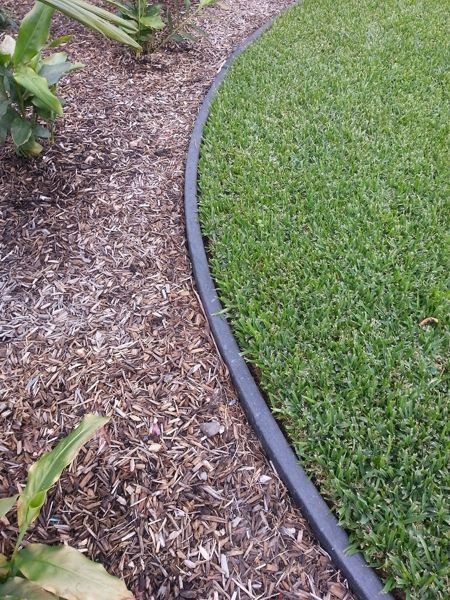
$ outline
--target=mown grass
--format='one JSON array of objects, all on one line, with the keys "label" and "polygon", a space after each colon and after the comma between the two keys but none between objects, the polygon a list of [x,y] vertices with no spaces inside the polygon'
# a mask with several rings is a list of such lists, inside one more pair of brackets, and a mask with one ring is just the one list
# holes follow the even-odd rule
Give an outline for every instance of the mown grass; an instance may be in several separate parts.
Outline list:
[{"label": "mown grass", "polygon": [[[385,575],[387,588],[402,588],[411,599],[448,598],[449,552],[449,476],[448,313],[449,220],[448,103],[448,3],[435,0],[307,0],[278,19],[275,26],[237,61],[215,101],[206,130],[200,165],[201,221],[209,243],[212,270],[242,350],[249,361],[261,369],[261,386],[288,432],[302,462],[351,535],[354,548],[362,549],[368,561]],[[419,325],[428,316],[436,320]]]}]

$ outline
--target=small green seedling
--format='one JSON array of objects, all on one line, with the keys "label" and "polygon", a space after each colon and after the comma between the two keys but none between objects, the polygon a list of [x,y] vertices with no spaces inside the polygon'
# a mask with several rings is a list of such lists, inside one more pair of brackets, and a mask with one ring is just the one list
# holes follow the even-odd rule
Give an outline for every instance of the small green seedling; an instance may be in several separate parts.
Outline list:
[{"label": "small green seedling", "polygon": [[109,418],[93,415],[86,415],[75,430],[65,438],[61,440],[55,448],[41,457],[30,469],[26,486],[20,493],[12,497],[0,499],[0,518],[4,516],[16,505],[19,531],[14,551],[10,559],[0,553],[0,597],[4,600],[133,600],[133,596],[121,580],[108,574],[102,565],[91,561],[76,549],[62,545],[56,546],[34,543],[23,546],[22,542],[29,527],[37,518],[45,502],[49,489],[57,482],[65,468],[70,465],[84,444],[94,435],[97,430],[108,422]]}]

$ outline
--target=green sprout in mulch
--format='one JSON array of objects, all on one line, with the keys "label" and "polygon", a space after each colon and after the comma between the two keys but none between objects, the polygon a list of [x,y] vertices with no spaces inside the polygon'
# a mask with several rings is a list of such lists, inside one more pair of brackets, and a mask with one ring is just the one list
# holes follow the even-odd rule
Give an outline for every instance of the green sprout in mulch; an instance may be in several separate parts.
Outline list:
[{"label": "green sprout in mulch", "polygon": [[201,219],[209,244],[212,270],[244,356],[259,369],[261,386],[278,418],[282,421],[302,462],[351,535],[352,549],[362,549],[367,560],[385,576],[386,589],[401,588],[409,599],[447,598],[450,548],[448,538],[449,445],[448,330],[449,203],[448,165],[448,6],[441,0],[306,0],[280,18],[272,29],[237,61],[214,103],[201,154]]}]

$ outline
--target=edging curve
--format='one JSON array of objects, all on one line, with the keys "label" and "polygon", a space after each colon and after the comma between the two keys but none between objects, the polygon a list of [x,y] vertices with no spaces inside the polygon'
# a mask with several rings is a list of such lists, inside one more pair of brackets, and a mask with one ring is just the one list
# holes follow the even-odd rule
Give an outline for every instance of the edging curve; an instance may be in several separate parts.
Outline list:
[{"label": "edging curve", "polygon": [[198,180],[198,166],[204,127],[208,117],[212,101],[233,62],[242,54],[245,49],[271,27],[275,19],[272,18],[243,41],[228,58],[215,78],[201,106],[190,140],[185,171],[184,199],[186,235],[196,285],[216,343],[221,355],[229,370],[232,380],[248,419],[256,433],[267,455],[320,542],[335,564],[347,579],[352,590],[361,600],[393,600],[393,595],[382,592],[383,584],[373,569],[369,567],[360,553],[348,556],[345,552],[350,544],[347,534],[340,526],[315,486],[308,477],[271,412],[244,360],[228,323],[222,313],[222,307],[210,272],[198,216],[197,184]]}]

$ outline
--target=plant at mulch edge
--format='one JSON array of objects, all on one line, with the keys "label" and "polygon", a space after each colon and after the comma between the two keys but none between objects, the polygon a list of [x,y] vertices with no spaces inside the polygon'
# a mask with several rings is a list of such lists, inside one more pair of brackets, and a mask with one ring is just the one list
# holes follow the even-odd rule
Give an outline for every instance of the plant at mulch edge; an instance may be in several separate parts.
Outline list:
[{"label": "plant at mulch edge", "polygon": [[49,139],[52,135],[52,129],[55,119],[63,114],[62,103],[56,93],[58,82],[64,74],[84,66],[79,63],[73,64],[67,61],[67,53],[57,52],[43,58],[42,53],[44,49],[53,48],[68,40],[67,36],[48,43],[49,31],[53,9],[37,2],[33,9],[26,15],[21,24],[16,39],[7,34],[0,45],[0,143],[4,143],[10,135],[16,147],[18,154],[26,156],[37,156],[42,150],[42,146],[36,139]]},{"label": "plant at mulch edge", "polygon": [[60,477],[64,469],[69,466],[83,446],[95,433],[101,427],[108,422],[109,418],[90,414],[85,416],[75,430],[59,442],[53,450],[45,454],[30,468],[26,486],[18,495],[0,500],[0,517],[4,516],[17,504],[19,532],[12,557],[8,559],[0,553],[0,597],[12,600],[18,600],[26,598],[36,600],[53,600],[60,598],[71,600],[134,600],[132,595],[121,580],[108,574],[101,564],[92,562],[76,549],[64,545],[54,546],[32,543],[22,547],[22,542],[28,528],[37,518],[46,500],[47,493]]},{"label": "plant at mulch edge", "polygon": [[[175,0],[174,7],[167,6],[163,7],[159,4],[149,4],[147,0],[132,0],[127,3],[122,3],[115,0],[104,0],[119,9],[118,15],[133,22],[137,30],[136,34],[131,34],[137,42],[148,50],[156,51],[171,42],[183,42],[187,41],[196,42],[207,34],[204,30],[193,23],[194,19],[203,9],[216,3],[218,0],[201,0],[195,9],[190,0]],[[167,28],[167,33],[155,44],[156,32]]]},{"label": "plant at mulch edge", "polygon": [[118,9],[118,15],[122,18],[130,21],[134,23],[137,31],[132,37],[142,46],[147,46],[154,37],[155,31],[164,29],[165,25],[161,17],[161,8],[159,4],[155,4],[149,5],[147,0],[133,0],[127,3],[122,3],[115,0],[107,0],[105,1],[114,6]]},{"label": "plant at mulch edge", "polygon": [[137,30],[135,24],[129,20],[126,20],[102,8],[92,4],[85,0],[41,0],[41,2],[58,11],[70,18],[80,23],[84,26],[101,34],[110,39],[132,47],[139,51],[140,47],[133,37]]},{"label": "plant at mulch edge", "polygon": [[109,21],[126,26],[129,32],[134,31],[134,26],[114,15],[87,3],[82,0],[44,0],[44,2],[36,2],[33,8],[24,18],[19,28],[17,39],[6,35],[0,45],[0,144],[4,143],[10,135],[19,155],[36,157],[44,149],[37,139],[48,139],[53,137],[53,126],[57,117],[63,115],[62,101],[57,94],[57,87],[61,77],[69,72],[84,67],[81,63],[72,64],[67,59],[67,54],[59,51],[43,58],[43,51],[54,48],[70,40],[72,36],[63,36],[49,43],[50,26],[56,8],[84,25],[120,42],[131,45],[138,49],[141,47],[127,34]]}]

